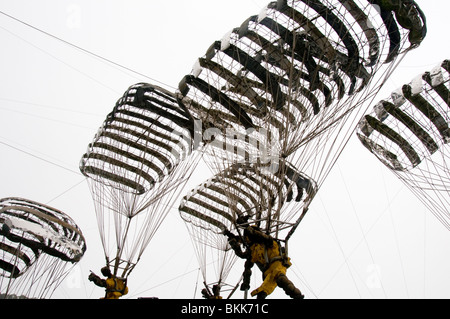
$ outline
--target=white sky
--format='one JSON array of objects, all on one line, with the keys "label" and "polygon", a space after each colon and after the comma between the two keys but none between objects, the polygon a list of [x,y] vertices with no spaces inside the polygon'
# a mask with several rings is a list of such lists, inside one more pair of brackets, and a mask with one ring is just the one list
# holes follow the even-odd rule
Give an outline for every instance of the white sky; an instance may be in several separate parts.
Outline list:
[{"label": "white sky", "polygon": [[[88,244],[86,255],[55,293],[54,298],[99,298],[104,292],[86,280],[90,270],[98,272],[104,261],[91,197],[87,185],[78,169],[78,163],[88,144],[116,101],[130,85],[140,82],[158,83],[98,59],[0,14],[0,73],[0,150],[1,154],[0,179],[0,197],[18,196],[48,204],[69,214],[82,229]],[[290,241],[289,252],[294,263],[287,274],[308,298],[449,298],[450,274],[449,233],[400,182],[353,138],[314,201],[307,216]],[[0,10],[45,31],[163,83],[175,87],[184,75],[189,73],[196,58],[202,55],[213,41],[220,39],[225,33],[262,9],[268,0],[123,1],[0,0]],[[127,297],[154,296],[161,298],[200,298],[201,280],[188,234],[176,210],[178,203],[174,203],[174,207],[129,279],[130,293]],[[448,39],[450,2],[442,0],[416,0],[427,16],[429,33],[422,46],[407,55],[380,94],[381,98],[419,74],[430,69],[450,57],[450,46]],[[210,177],[198,173],[192,186]],[[286,298],[279,288],[273,297]]]}]

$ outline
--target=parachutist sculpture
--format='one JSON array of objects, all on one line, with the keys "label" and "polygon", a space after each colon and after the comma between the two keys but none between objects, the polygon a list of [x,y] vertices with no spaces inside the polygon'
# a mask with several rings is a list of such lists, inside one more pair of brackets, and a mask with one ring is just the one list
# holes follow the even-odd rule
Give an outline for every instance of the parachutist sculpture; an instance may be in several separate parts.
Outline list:
[{"label": "parachutist sculpture", "polygon": [[[224,284],[236,257],[230,249],[227,239],[237,248],[248,247],[245,253],[236,249],[236,253],[247,259],[243,286],[248,287],[250,269],[256,263],[263,272],[264,283],[251,294],[265,299],[278,285],[294,298],[304,297],[285,275],[290,262],[280,246],[280,241],[286,243],[301,221],[310,203],[337,158],[330,154],[339,154],[350,135],[343,124],[351,123],[350,114],[382,88],[372,82],[385,64],[385,79],[396,66],[393,62],[397,57],[420,44],[427,32],[425,15],[413,0],[307,0],[279,0],[270,2],[259,14],[250,17],[219,40],[213,42],[204,55],[197,59],[191,72],[181,79],[175,93],[150,84],[140,83],[129,88],[113,109],[80,162],[80,170],[87,177],[93,196],[100,225],[107,219],[119,221],[109,227],[99,227],[107,261],[123,256],[122,248],[132,244],[141,254],[123,257],[129,266],[122,276],[126,278],[139,259],[157,228],[151,223],[141,225],[136,237],[117,231],[138,224],[136,215],[147,215],[158,227],[168,212],[160,207],[170,207],[160,198],[187,181],[200,153],[216,174],[186,195],[179,206],[180,215],[189,226],[189,232],[194,240],[206,285],[206,257],[216,253],[220,255],[221,270],[217,282]],[[267,233],[260,233],[251,228],[247,228],[249,242],[236,235],[238,220],[242,216],[250,217],[249,223],[258,223]],[[198,148],[192,148],[192,136],[215,136]],[[114,230],[122,235],[111,241],[106,240]],[[207,296],[215,297],[219,292],[206,289]],[[221,232],[228,229],[227,238]],[[203,123],[200,129],[195,125],[199,122]],[[204,247],[215,248],[212,253]]]},{"label": "parachutist sculpture", "polygon": [[100,287],[104,287],[106,291],[104,299],[118,299],[124,295],[128,294],[128,288],[126,284],[126,280],[117,277],[112,274],[108,266],[106,266],[101,269],[101,273],[107,278],[105,279],[101,278],[92,272],[90,274],[88,278],[91,281],[96,285]]},{"label": "parachutist sculpture", "polygon": [[210,292],[208,288],[206,288],[202,289],[202,294],[205,299],[213,299],[211,300],[218,299],[222,299],[222,297],[220,295],[220,288],[221,288],[219,284],[215,284],[212,288],[212,293]]},{"label": "parachutist sculpture", "polygon": [[[245,290],[249,289],[248,278],[251,273],[251,268],[255,263],[263,274],[263,282],[261,286],[250,293],[252,297],[257,296],[257,299],[264,299],[275,290],[277,286],[283,288],[287,295],[294,299],[303,299],[304,296],[299,289],[295,287],[293,283],[286,277],[286,271],[291,265],[290,259],[285,255],[277,241],[270,236],[264,233],[255,226],[250,226],[245,229],[243,241],[238,237],[227,231],[223,232],[229,239],[230,245],[239,257],[247,259],[244,275],[244,283],[240,288]],[[247,247],[246,251],[242,251],[241,244]]]}]

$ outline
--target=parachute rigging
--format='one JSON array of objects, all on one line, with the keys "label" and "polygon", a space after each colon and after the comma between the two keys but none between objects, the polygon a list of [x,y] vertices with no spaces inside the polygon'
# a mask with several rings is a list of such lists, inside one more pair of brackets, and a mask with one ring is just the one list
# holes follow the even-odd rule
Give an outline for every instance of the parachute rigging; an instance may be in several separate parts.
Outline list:
[{"label": "parachute rigging", "polygon": [[[160,87],[144,83],[139,83],[130,87],[117,102],[113,110],[107,117],[80,162],[80,170],[86,176],[94,200],[97,219],[107,265],[112,269],[113,275],[126,278],[136,265],[170,208],[168,202],[174,196],[178,186],[182,185],[189,176],[189,168],[195,161],[191,142],[195,123],[182,104],[178,102],[176,95]],[[183,160],[190,155],[190,161]]]},{"label": "parachute rigging", "polygon": [[[334,161],[328,154],[339,154],[360,116],[354,113],[381,88],[377,83],[383,73],[387,77],[395,68],[394,61],[402,54],[418,46],[426,34],[426,22],[425,17],[415,2],[405,1],[399,6],[391,2],[363,1],[280,1],[268,3],[260,14],[251,17],[229,32],[220,40],[213,43],[204,55],[195,64],[191,73],[185,76],[179,83],[180,99],[193,116],[201,121],[203,138],[208,144],[204,151],[211,156],[206,158],[215,173],[225,170],[230,163],[260,159],[268,161],[272,158],[287,158],[301,170],[311,176],[320,184],[324,180],[313,171],[307,171],[311,165],[323,168],[322,177],[326,175]],[[311,163],[309,152],[315,152],[315,164]]]},{"label": "parachute rigging", "polygon": [[283,163],[278,167],[265,167],[249,163],[235,163],[227,169],[204,182],[184,197],[179,207],[180,215],[187,223],[189,232],[193,240],[199,262],[206,282],[208,277],[207,272],[208,264],[215,261],[218,266],[218,282],[213,284],[224,285],[231,269],[236,261],[236,257],[223,233],[227,232],[238,237],[242,236],[242,232],[248,225],[256,225],[274,238],[285,239],[296,222],[298,210],[306,209],[317,190],[313,180],[297,171],[289,163]]},{"label": "parachute rigging", "polygon": [[450,186],[450,171],[448,166],[449,156],[450,128],[450,61],[446,60],[430,72],[426,72],[415,78],[411,83],[404,85],[398,90],[393,92],[389,98],[376,104],[372,111],[364,116],[361,120],[356,134],[364,146],[372,153],[410,189],[421,200],[446,228],[450,230],[450,216],[448,211]]},{"label": "parachute rigging", "polygon": [[82,232],[71,218],[62,212],[46,205],[22,198],[5,198],[0,201],[0,221],[2,225],[0,232],[1,237],[0,246],[1,251],[0,268],[2,278],[0,282],[1,290],[6,296],[11,295],[25,296],[31,298],[41,298],[50,297],[68,273],[67,263],[75,264],[80,261],[86,250],[86,243]]},{"label": "parachute rigging", "polygon": [[[224,184],[229,177],[225,172],[243,163],[248,163],[262,170],[263,166],[281,168],[281,174],[275,182],[281,183],[288,175],[281,167],[291,162],[295,170],[312,177],[318,189],[345,145],[357,123],[363,104],[374,96],[381,86],[377,81],[388,77],[395,68],[395,59],[421,44],[427,32],[425,16],[414,1],[280,0],[268,4],[259,15],[252,16],[210,46],[204,55],[197,60],[191,72],[179,82],[179,91],[182,102],[193,116],[201,121],[203,138],[206,142],[204,158],[215,174],[214,180],[223,179]],[[213,205],[203,202],[195,203],[210,213],[200,212],[186,206],[189,200],[185,199],[180,208],[187,225],[218,236],[217,229],[233,227],[237,217],[218,209],[217,204],[243,212],[257,202],[268,211],[266,215],[261,212],[248,215],[268,233],[279,239],[291,236],[303,216],[297,206],[297,222],[293,223],[280,219],[284,205],[270,207],[270,194],[276,194],[278,189],[265,186],[266,192],[256,192],[256,197],[248,197],[247,206],[237,207],[236,196],[242,198],[242,191],[238,195],[228,183],[221,191],[229,194]],[[192,230],[191,237],[201,245],[210,245],[217,242],[216,248],[226,251],[224,239],[212,239],[208,242]],[[251,187],[240,182],[239,187]],[[286,234],[279,233],[285,226]],[[188,219],[187,210],[192,214]]]}]

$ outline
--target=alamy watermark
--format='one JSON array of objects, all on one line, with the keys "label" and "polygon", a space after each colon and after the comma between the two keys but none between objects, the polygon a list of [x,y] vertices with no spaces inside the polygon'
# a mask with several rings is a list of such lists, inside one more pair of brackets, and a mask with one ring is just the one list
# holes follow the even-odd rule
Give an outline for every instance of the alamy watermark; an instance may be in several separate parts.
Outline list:
[{"label": "alamy watermark", "polygon": [[368,275],[366,279],[366,286],[371,289],[378,289],[382,287],[381,274],[381,267],[376,264],[372,264],[367,266],[366,273],[367,271]]},{"label": "alamy watermark", "polygon": [[66,19],[66,26],[70,29],[80,29],[82,26],[82,11],[81,7],[77,4],[71,4],[66,7],[67,18]]},{"label": "alamy watermark", "polygon": [[256,163],[261,164],[267,167],[277,167],[281,158],[280,149],[280,140],[278,135],[274,131],[270,131],[264,128],[252,128],[237,130],[231,126],[223,130],[216,127],[210,127],[204,128],[203,124],[201,120],[194,120],[194,135],[184,133],[177,129],[173,130],[173,134],[179,138],[178,147],[180,149],[199,150],[203,148],[208,147],[217,154],[234,161],[244,161],[247,163]]}]

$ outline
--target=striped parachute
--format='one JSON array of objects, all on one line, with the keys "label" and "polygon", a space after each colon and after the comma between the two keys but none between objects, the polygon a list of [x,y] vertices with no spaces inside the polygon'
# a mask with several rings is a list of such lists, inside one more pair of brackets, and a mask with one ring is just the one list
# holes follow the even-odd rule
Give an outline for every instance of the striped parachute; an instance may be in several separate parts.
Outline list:
[{"label": "striped parachute", "polygon": [[94,201],[98,224],[107,264],[113,271],[114,275],[126,278],[136,265],[147,246],[168,212],[165,202],[170,200],[176,190],[189,176],[188,162],[183,160],[189,156],[193,157],[191,141],[194,127],[194,122],[182,104],[178,102],[175,94],[157,86],[140,83],[130,87],[118,101],[112,112],[108,116],[80,161],[80,170],[86,176]]},{"label": "striped parachute", "polygon": [[17,296],[32,298],[49,298],[68,273],[67,263],[74,264],[80,261],[86,250],[86,243],[82,232],[72,219],[64,213],[52,207],[22,198],[5,198],[0,201],[0,283],[2,295],[6,297]]},{"label": "striped parachute", "polygon": [[207,272],[211,263],[215,265],[217,282],[205,284],[212,285],[227,286],[226,280],[236,260],[235,255],[228,243],[227,237],[223,235],[226,230],[237,236],[242,236],[242,232],[248,225],[256,225],[275,238],[289,238],[298,223],[298,218],[302,218],[304,214],[298,214],[299,210],[305,212],[317,189],[315,182],[299,172],[288,163],[281,163],[277,166],[263,166],[250,163],[235,163],[225,170],[204,182],[184,197],[179,207],[181,217],[187,222],[189,232],[193,240],[199,262],[202,266],[203,277],[208,278]]},{"label": "striped parachute", "polygon": [[[191,72],[180,81],[179,88],[184,103],[194,117],[200,120],[203,126],[203,138],[211,143],[207,150],[212,156],[211,162],[216,172],[223,170],[230,163],[268,156],[294,157],[298,150],[329,153],[336,143],[324,146],[321,137],[328,140],[336,138],[332,133],[337,132],[356,109],[380,88],[375,82],[377,73],[385,76],[391,73],[395,66],[394,62],[399,55],[418,45],[426,34],[425,17],[413,1],[402,1],[401,8],[384,5],[376,5],[378,1],[327,0],[293,1],[281,0],[267,5],[260,14],[251,17],[229,32],[220,40],[214,42],[203,56],[198,59]],[[394,13],[403,18],[396,20]],[[328,163],[322,161],[321,167]]]},{"label": "striped parachute", "polygon": [[[280,168],[273,182],[283,183],[289,179],[288,172],[281,168],[290,166],[314,183],[317,191],[340,154],[363,113],[362,104],[370,99],[379,91],[381,82],[394,71],[398,57],[419,46],[427,32],[425,16],[414,1],[342,0],[279,0],[270,3],[257,15],[252,16],[213,43],[195,63],[191,73],[185,76],[179,83],[180,100],[194,117],[200,121],[205,154],[204,159],[215,175],[210,181],[219,181],[221,192],[229,195],[221,199],[231,210],[234,206],[233,198],[237,195],[226,183],[229,175],[223,173],[246,163],[259,173],[268,167]],[[200,238],[197,231],[190,231],[194,241],[205,249],[213,244],[203,238],[217,237],[218,219],[209,214],[221,215],[221,224],[231,231],[238,232],[237,217],[244,207],[236,210],[235,214],[219,214],[216,207],[209,204],[203,208],[210,213],[193,214],[190,218],[183,209],[181,213],[189,229],[199,228],[205,233],[215,233]],[[286,240],[298,226],[305,202],[298,203],[293,220],[283,220],[285,205],[279,204],[260,214],[248,214],[248,222],[261,224],[264,230],[280,240]],[[262,196],[256,202],[248,201],[246,209],[256,209],[270,199]],[[280,191],[282,186],[268,183],[263,192]],[[228,250],[223,238],[217,246],[219,250]],[[189,202],[185,199],[180,208],[187,209]]]},{"label": "striped parachute", "polygon": [[364,146],[394,173],[421,200],[446,228],[450,229],[450,217],[448,209],[450,205],[450,170],[448,166],[450,159],[449,147],[450,139],[450,61],[446,60],[429,72],[424,73],[414,79],[411,83],[404,85],[398,90],[393,92],[390,97],[377,103],[372,111],[364,116],[361,120],[358,128],[357,135]]}]

